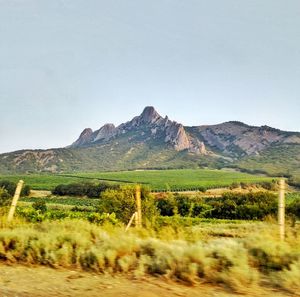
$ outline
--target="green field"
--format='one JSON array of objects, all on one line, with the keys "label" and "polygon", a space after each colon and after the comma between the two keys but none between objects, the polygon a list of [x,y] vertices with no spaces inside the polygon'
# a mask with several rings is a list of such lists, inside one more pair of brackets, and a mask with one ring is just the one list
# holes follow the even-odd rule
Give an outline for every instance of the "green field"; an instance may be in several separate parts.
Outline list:
[{"label": "green field", "polygon": [[69,183],[81,181],[81,179],[74,177],[66,177],[58,175],[42,174],[29,174],[27,175],[0,175],[0,180],[8,180],[16,182],[21,179],[24,180],[25,184],[29,185],[33,188],[31,189],[40,190],[51,190],[56,186],[59,184],[67,184]]},{"label": "green field", "polygon": [[74,182],[91,181],[103,180],[127,183],[139,183],[147,185],[153,190],[159,191],[170,190],[174,191],[191,190],[196,190],[202,188],[213,188],[226,187],[236,182],[253,183],[273,180],[272,178],[263,176],[252,175],[238,172],[221,170],[195,169],[184,169],[180,170],[162,170],[140,171],[105,172],[93,173],[82,173],[58,175],[43,174],[21,175],[12,175],[0,176],[0,179],[3,179],[15,181],[22,179],[35,190],[52,190],[57,184],[66,184]]}]

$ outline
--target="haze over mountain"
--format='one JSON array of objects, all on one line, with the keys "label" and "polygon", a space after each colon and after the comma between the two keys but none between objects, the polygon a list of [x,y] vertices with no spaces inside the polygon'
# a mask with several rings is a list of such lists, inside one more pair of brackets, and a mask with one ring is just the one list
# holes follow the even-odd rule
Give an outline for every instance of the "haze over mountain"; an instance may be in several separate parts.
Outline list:
[{"label": "haze over mountain", "polygon": [[[297,172],[300,162],[300,132],[288,132],[266,126],[257,127],[234,121],[224,123],[216,125],[207,125],[188,127],[160,115],[153,107],[149,106],[144,109],[142,113],[131,120],[116,127],[113,123],[108,123],[94,131],[90,128],[85,128],[77,139],[69,147],[44,150],[23,150],[0,155],[0,172],[4,173],[15,172],[56,172],[89,171],[166,168],[184,168],[207,167],[216,168],[229,167],[251,169],[261,172],[266,171],[272,173],[281,173],[285,174]],[[270,171],[269,162],[274,163],[274,159],[279,166]],[[258,166],[250,167],[257,162]],[[290,160],[286,155],[293,156]]]}]

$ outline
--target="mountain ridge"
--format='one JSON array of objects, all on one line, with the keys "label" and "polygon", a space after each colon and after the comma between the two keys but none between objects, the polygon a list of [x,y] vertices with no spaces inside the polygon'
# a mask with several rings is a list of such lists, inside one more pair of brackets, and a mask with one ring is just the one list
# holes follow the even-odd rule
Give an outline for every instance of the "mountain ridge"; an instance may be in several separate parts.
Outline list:
[{"label": "mountain ridge", "polygon": [[57,172],[94,170],[121,170],[141,168],[145,169],[154,168],[171,168],[208,167],[214,168],[236,166],[236,164],[247,164],[242,160],[260,160],[263,165],[263,156],[270,158],[270,152],[274,151],[279,159],[280,146],[296,154],[300,145],[300,133],[281,130],[267,126],[252,126],[236,121],[229,121],[224,123],[213,125],[187,126],[171,120],[167,116],[163,117],[151,106],[147,106],[141,114],[128,121],[117,126],[111,123],[106,124],[94,131],[90,128],[85,128],[77,139],[69,147],[44,150],[22,150],[4,154],[0,154],[0,172]]}]

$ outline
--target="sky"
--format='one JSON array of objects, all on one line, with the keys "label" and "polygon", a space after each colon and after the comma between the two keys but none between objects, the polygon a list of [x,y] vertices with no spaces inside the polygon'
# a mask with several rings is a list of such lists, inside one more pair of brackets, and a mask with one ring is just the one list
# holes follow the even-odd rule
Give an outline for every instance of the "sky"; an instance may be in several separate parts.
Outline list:
[{"label": "sky", "polygon": [[203,125],[235,120],[258,126],[267,125],[285,130],[300,131],[300,0],[294,0],[97,0],[0,0],[0,153],[22,149],[63,147],[72,143],[86,126],[96,130],[106,123],[120,124],[141,113],[145,106],[154,106],[160,114],[187,125]]}]

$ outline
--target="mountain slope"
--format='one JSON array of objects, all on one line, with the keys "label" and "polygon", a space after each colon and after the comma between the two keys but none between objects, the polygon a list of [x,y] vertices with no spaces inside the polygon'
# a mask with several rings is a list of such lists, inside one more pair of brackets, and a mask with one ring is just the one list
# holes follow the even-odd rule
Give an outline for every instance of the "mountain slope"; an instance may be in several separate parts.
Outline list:
[{"label": "mountain slope", "polygon": [[[48,150],[24,150],[0,155],[0,173],[25,172],[101,171],[134,169],[210,167],[214,168],[231,167],[261,171],[268,171],[273,174],[280,173],[297,172],[300,164],[300,133],[283,131],[266,126],[258,127],[249,126],[239,122],[228,122],[218,125],[186,127],[181,124],[171,120],[167,117],[161,117],[153,107],[146,107],[141,115],[135,117],[131,120],[116,127],[112,124],[107,124],[95,131],[90,128],[84,129],[77,140],[68,147]],[[274,170],[268,170],[270,162],[274,164],[273,159],[276,160]]]}]

